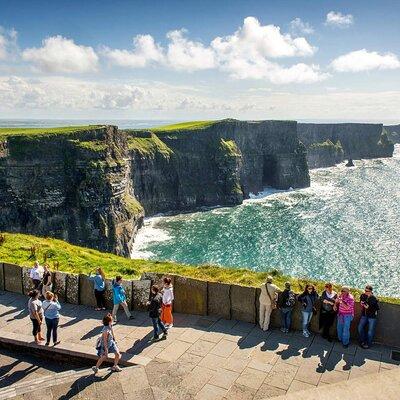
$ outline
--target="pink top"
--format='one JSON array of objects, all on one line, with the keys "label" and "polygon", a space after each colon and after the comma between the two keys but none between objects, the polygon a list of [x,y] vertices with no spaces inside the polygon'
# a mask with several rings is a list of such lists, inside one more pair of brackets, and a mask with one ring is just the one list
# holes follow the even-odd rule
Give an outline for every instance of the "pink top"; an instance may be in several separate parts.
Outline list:
[{"label": "pink top", "polygon": [[338,311],[338,315],[350,315],[354,316],[354,298],[350,293],[348,294],[344,294],[338,297],[338,301],[342,300],[339,304]]}]

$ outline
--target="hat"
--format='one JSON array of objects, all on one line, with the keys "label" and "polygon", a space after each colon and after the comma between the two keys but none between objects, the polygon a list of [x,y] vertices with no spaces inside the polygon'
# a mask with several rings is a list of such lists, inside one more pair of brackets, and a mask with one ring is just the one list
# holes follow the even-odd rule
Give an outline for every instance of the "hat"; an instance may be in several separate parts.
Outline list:
[{"label": "hat", "polygon": [[273,280],[272,276],[267,276],[266,282],[268,283],[272,283],[273,281]]}]

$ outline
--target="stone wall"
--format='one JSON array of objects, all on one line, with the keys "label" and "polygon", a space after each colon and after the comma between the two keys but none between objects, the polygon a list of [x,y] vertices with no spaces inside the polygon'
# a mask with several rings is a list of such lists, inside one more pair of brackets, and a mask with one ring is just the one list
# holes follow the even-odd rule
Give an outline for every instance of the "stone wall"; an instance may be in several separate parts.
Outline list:
[{"label": "stone wall", "polygon": [[[222,283],[211,282],[175,275],[168,275],[173,279],[175,297],[174,308],[175,312],[190,314],[216,316],[225,319],[234,319],[258,324],[259,318],[259,288]],[[86,275],[74,275],[57,271],[53,273],[54,290],[59,296],[60,300],[68,303],[95,306],[93,284]],[[400,305],[381,302],[375,340],[380,343],[391,346],[400,347],[400,337],[398,333],[400,329]],[[123,284],[127,294],[128,305],[131,310],[142,311],[146,309],[145,304],[149,297],[151,284],[161,285],[163,274],[146,273],[138,280],[124,280]],[[6,263],[0,263],[0,290],[4,290],[19,293],[26,293],[30,290],[29,283],[26,277],[28,269]],[[297,302],[292,313],[292,329],[301,330],[301,304]],[[356,302],[356,312],[351,328],[352,337],[357,338],[357,326],[361,312],[360,304]],[[108,308],[112,308],[112,280],[106,279],[106,303]],[[271,317],[271,327],[280,327],[280,315],[279,310],[274,310]],[[312,318],[311,327],[312,332],[318,333],[318,314]],[[335,325],[330,332],[335,335]]]}]

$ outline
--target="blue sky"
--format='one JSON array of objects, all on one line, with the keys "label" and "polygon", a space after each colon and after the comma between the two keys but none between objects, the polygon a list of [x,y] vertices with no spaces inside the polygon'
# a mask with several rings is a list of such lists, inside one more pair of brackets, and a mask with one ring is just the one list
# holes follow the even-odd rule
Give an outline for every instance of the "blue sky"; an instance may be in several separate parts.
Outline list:
[{"label": "blue sky", "polygon": [[398,122],[400,116],[400,1],[325,1],[321,0],[239,1],[43,1],[0,1],[0,118],[83,118],[200,119],[230,117],[248,119],[353,120]]}]

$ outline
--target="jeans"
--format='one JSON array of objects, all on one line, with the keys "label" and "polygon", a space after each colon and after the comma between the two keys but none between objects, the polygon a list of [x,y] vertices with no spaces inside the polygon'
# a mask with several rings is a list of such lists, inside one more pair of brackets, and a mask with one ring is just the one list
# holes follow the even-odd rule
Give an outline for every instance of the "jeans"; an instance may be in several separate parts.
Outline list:
[{"label": "jeans", "polygon": [[50,342],[51,334],[52,334],[53,339],[53,343],[56,343],[57,341],[57,331],[59,320],[59,318],[49,319],[50,318],[45,318],[45,320],[47,328],[47,333],[46,340],[48,344]]},{"label": "jeans", "polygon": [[303,332],[307,332],[309,333],[308,327],[312,317],[313,313],[312,311],[308,312],[309,311],[301,311],[302,313],[302,326]]},{"label": "jeans", "polygon": [[154,331],[154,337],[157,338],[159,337],[160,330],[165,333],[166,333],[166,329],[163,323],[159,317],[155,318],[151,318],[152,320]]},{"label": "jeans", "polygon": [[[366,316],[361,316],[358,327],[358,331],[361,343],[365,343],[369,346],[371,346],[374,337],[377,320],[377,318],[370,318]],[[368,330],[366,333],[366,326],[368,323]]]},{"label": "jeans", "polygon": [[282,328],[285,329],[289,330],[290,328],[291,322],[291,318],[292,308],[288,307],[285,307],[280,309],[281,314]]},{"label": "jeans", "polygon": [[333,324],[336,314],[332,312],[321,311],[320,315],[319,324],[319,328],[322,329],[322,336],[325,338],[329,338],[330,336],[329,332],[331,327]]},{"label": "jeans", "polygon": [[353,319],[353,315],[338,315],[337,324],[337,333],[339,341],[341,341],[344,346],[348,345],[350,341],[350,326]]}]

